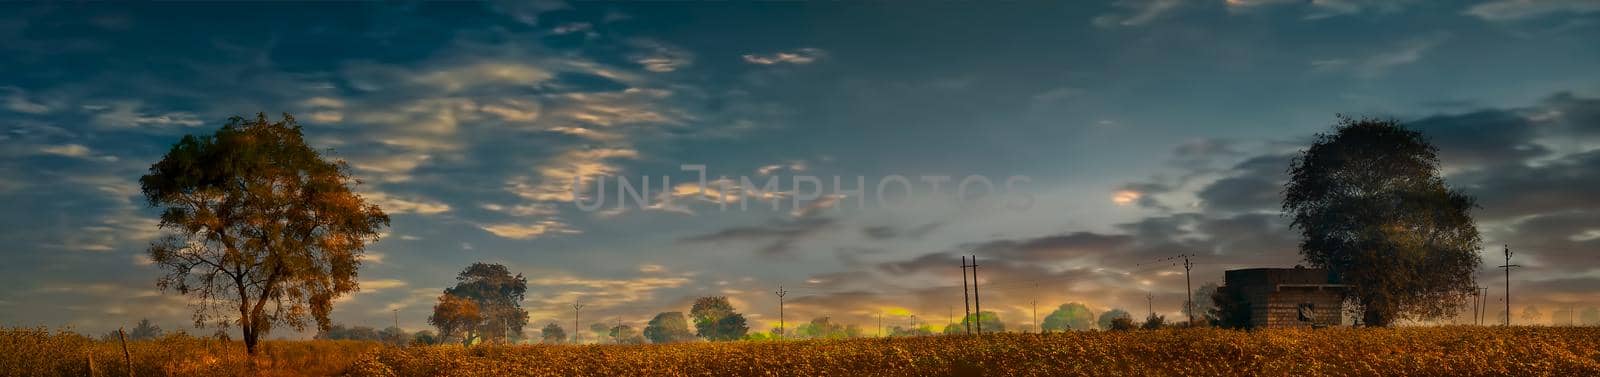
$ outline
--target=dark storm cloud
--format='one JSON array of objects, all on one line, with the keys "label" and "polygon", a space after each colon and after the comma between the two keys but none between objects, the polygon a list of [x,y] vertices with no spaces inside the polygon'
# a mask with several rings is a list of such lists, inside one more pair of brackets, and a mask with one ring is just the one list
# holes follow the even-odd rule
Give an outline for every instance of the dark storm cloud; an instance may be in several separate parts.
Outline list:
[{"label": "dark storm cloud", "polygon": [[691,243],[749,242],[763,244],[755,250],[763,256],[787,256],[797,241],[817,234],[834,226],[836,222],[833,218],[813,217],[805,217],[791,220],[777,219],[763,225],[751,226],[737,226],[706,234],[682,238],[680,242]]},{"label": "dark storm cloud", "polygon": [[1250,158],[1234,166],[1231,171],[1234,175],[1217,180],[1204,187],[1196,194],[1201,201],[1201,206],[1208,211],[1229,212],[1246,212],[1278,209],[1282,186],[1287,179],[1286,170],[1293,155],[1289,154],[1269,154]]},{"label": "dark storm cloud", "polygon": [[967,248],[986,256],[1027,261],[1062,261],[1088,257],[1100,257],[1108,253],[1126,251],[1135,241],[1130,235],[1109,235],[1087,232],[1073,232],[1065,234],[1053,235],[1035,238],[1012,240],[998,240],[975,244]]},{"label": "dark storm cloud", "polygon": [[905,229],[887,225],[875,226],[869,226],[862,228],[862,234],[870,239],[877,240],[887,240],[899,238],[914,239],[920,238],[943,226],[944,222],[937,221]]},{"label": "dark storm cloud", "polygon": [[1408,127],[1421,132],[1440,150],[1439,156],[1444,166],[1475,166],[1505,163],[1513,163],[1549,153],[1547,149],[1533,142],[1539,131],[1532,120],[1514,111],[1500,110],[1482,110],[1460,115],[1443,115],[1429,117],[1405,123]]}]

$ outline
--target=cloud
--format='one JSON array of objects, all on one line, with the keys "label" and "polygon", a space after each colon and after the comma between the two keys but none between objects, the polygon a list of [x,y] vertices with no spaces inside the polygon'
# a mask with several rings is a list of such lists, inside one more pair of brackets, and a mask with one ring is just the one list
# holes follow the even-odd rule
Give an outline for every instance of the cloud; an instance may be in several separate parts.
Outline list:
[{"label": "cloud", "polygon": [[63,145],[45,146],[40,149],[40,152],[51,155],[71,157],[88,157],[93,153],[89,148],[79,144],[65,144]]},{"label": "cloud", "polygon": [[657,41],[649,40],[635,40],[634,45],[644,51],[633,54],[632,60],[650,72],[673,72],[693,64],[693,55],[686,50]]},{"label": "cloud", "polygon": [[104,107],[92,106],[85,108],[90,111],[95,122],[103,127],[118,128],[153,127],[159,128],[176,127],[196,127],[205,124],[198,116],[192,113],[180,111],[155,114],[147,114],[142,111],[143,105],[136,101],[115,101]]},{"label": "cloud", "polygon": [[1423,59],[1426,53],[1441,44],[1450,39],[1450,34],[1436,33],[1430,35],[1412,38],[1401,41],[1388,50],[1353,59],[1328,59],[1314,60],[1310,63],[1314,71],[1323,72],[1343,72],[1351,74],[1359,78],[1368,79],[1380,77],[1397,67],[1411,64]]},{"label": "cloud", "polygon": [[1470,7],[1463,13],[1489,21],[1500,22],[1520,21],[1559,14],[1584,14],[1600,12],[1600,3],[1588,0],[1500,0],[1480,3]]},{"label": "cloud", "polygon": [[863,235],[872,240],[888,240],[900,238],[909,239],[918,239],[936,230],[945,225],[943,221],[935,221],[918,226],[903,230],[893,226],[870,226],[862,228]]},{"label": "cloud", "polygon": [[787,256],[797,242],[834,226],[836,221],[829,218],[805,217],[791,220],[776,219],[764,225],[731,227],[716,232],[683,238],[678,241],[685,243],[712,243],[745,242],[759,243],[761,246],[756,249],[759,255],[768,256]]},{"label": "cloud", "polygon": [[574,195],[574,184],[582,184],[576,188],[579,192],[590,192],[589,188],[601,177],[614,175],[621,169],[609,161],[616,159],[631,159],[639,157],[639,153],[633,148],[596,148],[567,150],[536,167],[537,177],[514,177],[507,182],[508,191],[528,200],[539,201],[571,202],[579,198]]},{"label": "cloud", "polygon": [[54,110],[54,108],[46,104],[34,101],[28,98],[28,94],[20,88],[8,86],[0,86],[0,90],[7,93],[3,102],[4,108],[13,112],[31,114],[42,114],[50,112]]},{"label": "cloud", "polygon": [[373,280],[363,280],[358,283],[363,293],[368,293],[397,288],[401,288],[409,285],[404,281],[396,279],[377,279]]},{"label": "cloud", "polygon": [[1095,26],[1104,28],[1119,27],[1131,27],[1144,25],[1183,5],[1183,0],[1118,0],[1112,3],[1112,7],[1117,8],[1118,11],[1094,17],[1092,22]]},{"label": "cloud", "polygon": [[570,7],[566,2],[557,0],[533,0],[529,1],[515,0],[496,0],[488,3],[490,8],[519,22],[529,25],[538,25],[540,15],[546,13],[559,10],[570,9]]},{"label": "cloud", "polygon": [[578,33],[583,33],[593,35],[593,25],[587,22],[572,22],[557,26],[551,30],[552,33],[558,35],[562,35]]},{"label": "cloud", "polygon": [[503,223],[479,225],[481,229],[497,236],[510,239],[523,240],[532,239],[547,235],[560,234],[576,234],[581,232],[556,219],[546,219],[530,223]]},{"label": "cloud", "polygon": [[825,57],[826,55],[825,51],[815,48],[802,48],[791,51],[782,51],[769,54],[746,54],[741,57],[747,63],[759,65],[769,65],[788,64],[801,65],[813,63]]},{"label": "cloud", "polygon": [[360,194],[371,203],[377,205],[389,214],[411,214],[432,215],[447,212],[452,208],[448,205],[440,202],[418,197],[404,197],[373,191]]}]

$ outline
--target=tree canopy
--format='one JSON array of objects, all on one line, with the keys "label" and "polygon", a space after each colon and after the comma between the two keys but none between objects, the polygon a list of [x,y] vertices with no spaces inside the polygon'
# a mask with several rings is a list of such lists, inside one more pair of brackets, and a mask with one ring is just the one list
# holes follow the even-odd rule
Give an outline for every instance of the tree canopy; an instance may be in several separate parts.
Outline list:
[{"label": "tree canopy", "polygon": [[1369,326],[1387,326],[1401,318],[1430,319],[1453,315],[1466,301],[1461,298],[1475,292],[1473,274],[1479,267],[1480,236],[1469,210],[1476,206],[1473,198],[1447,186],[1440,174],[1436,148],[1421,134],[1394,121],[1342,118],[1333,133],[1319,134],[1312,145],[1293,160],[1284,192],[1283,211],[1292,218],[1291,225],[1301,233],[1300,251],[1309,264],[1328,269],[1338,281],[1350,285],[1349,296]]},{"label": "tree canopy", "polygon": [[542,342],[552,344],[559,344],[565,342],[566,337],[566,333],[563,328],[553,321],[541,329],[541,338]]},{"label": "tree canopy", "polygon": [[1119,308],[1114,308],[1100,314],[1096,321],[1099,329],[1105,330],[1109,330],[1113,328],[1113,321],[1118,318],[1128,318],[1131,322],[1131,314],[1124,310]]},{"label": "tree canopy", "polygon": [[[520,302],[524,299],[526,291],[526,280],[521,274],[513,275],[504,265],[478,262],[464,269],[458,276],[456,285],[446,289],[441,297],[440,306],[436,306],[435,315],[445,320],[444,324],[453,325],[448,328],[438,325],[442,337],[462,336],[466,345],[478,340],[493,342],[521,339],[528,316],[526,310],[520,307]],[[445,304],[445,300],[454,298],[470,301],[476,316],[467,316],[469,308],[460,303]],[[478,321],[469,323],[461,321]]]},{"label": "tree canopy", "polygon": [[981,333],[997,333],[1006,331],[1003,323],[996,312],[990,311],[984,311],[980,313],[974,313],[962,319],[963,326],[969,323],[973,325],[972,330],[977,333],[980,329],[981,324]]},{"label": "tree canopy", "polygon": [[651,342],[658,344],[680,342],[693,340],[695,336],[694,332],[689,329],[687,320],[682,312],[663,312],[658,314],[648,322],[642,334]]},{"label": "tree canopy", "polygon": [[186,135],[140,178],[141,190],[149,205],[162,209],[159,227],[168,232],[149,246],[149,257],[167,273],[158,280],[159,287],[195,297],[195,325],[240,326],[247,352],[254,355],[259,338],[281,323],[301,331],[313,320],[319,330],[327,330],[334,300],[358,289],[356,277],[365,246],[377,240],[380,230],[389,224],[388,216],[350,189],[357,184],[344,161],[328,159],[305,143],[301,128],[288,113],[278,122],[269,121],[264,113],[250,119],[235,117],[212,135]]},{"label": "tree canopy", "polygon": [[715,296],[713,297],[701,297],[696,300],[691,309],[690,315],[693,319],[697,335],[708,340],[717,341],[727,341],[743,339],[748,331],[746,320],[743,315],[736,312],[725,296]]},{"label": "tree canopy", "polygon": [[810,321],[797,326],[794,331],[795,335],[801,338],[816,339],[840,339],[860,336],[860,327],[834,322],[830,317],[826,316],[814,318]]},{"label": "tree canopy", "polygon": [[1048,315],[1042,322],[1041,329],[1047,331],[1086,330],[1091,329],[1095,322],[1094,315],[1086,305],[1074,302],[1062,305]]},{"label": "tree canopy", "polygon": [[481,339],[479,327],[486,320],[475,300],[449,294],[442,294],[433,309],[433,313],[428,317],[428,323],[439,329],[439,337],[444,341],[455,338],[459,338],[464,346],[469,346]]}]

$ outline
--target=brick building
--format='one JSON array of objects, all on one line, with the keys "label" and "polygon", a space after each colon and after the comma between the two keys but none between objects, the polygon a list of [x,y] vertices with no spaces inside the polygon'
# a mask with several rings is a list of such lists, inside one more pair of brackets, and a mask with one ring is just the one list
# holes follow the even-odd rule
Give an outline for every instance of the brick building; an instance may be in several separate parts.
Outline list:
[{"label": "brick building", "polygon": [[1332,283],[1331,275],[1324,269],[1296,268],[1257,268],[1225,271],[1225,289],[1230,291],[1239,301],[1240,314],[1248,313],[1248,318],[1245,322],[1250,328],[1313,326],[1342,326],[1342,307],[1346,285]]}]

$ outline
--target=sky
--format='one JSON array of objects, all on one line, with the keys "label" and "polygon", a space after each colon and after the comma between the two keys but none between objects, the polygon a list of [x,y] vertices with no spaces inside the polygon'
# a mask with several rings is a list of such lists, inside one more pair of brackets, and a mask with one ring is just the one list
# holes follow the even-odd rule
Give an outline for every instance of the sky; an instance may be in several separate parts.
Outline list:
[{"label": "sky", "polygon": [[[23,4],[0,4],[0,250],[0,325],[68,327],[93,334],[149,318],[167,329],[193,329],[187,298],[155,287],[160,272],[144,251],[163,231],[136,182],[181,136],[212,133],[233,116],[293,114],[313,146],[350,163],[362,196],[392,215],[392,226],[366,251],[358,293],[339,299],[332,316],[340,324],[421,330],[442,289],[473,261],[500,263],[527,277],[531,334],[548,321],[570,326],[576,301],[587,319],[641,325],[657,312],[684,311],[697,296],[727,296],[758,331],[778,324],[778,286],[788,291],[783,314],[790,323],[825,315],[875,331],[876,324],[946,323],[960,305],[960,255],[978,256],[984,310],[997,311],[1009,327],[1025,327],[1064,302],[1178,316],[1186,293],[1183,269],[1162,258],[1194,253],[1193,286],[1221,281],[1224,269],[1300,264],[1296,238],[1278,208],[1289,159],[1343,115],[1394,118],[1426,134],[1439,147],[1447,183],[1479,198],[1476,220],[1485,240],[1479,283],[1503,306],[1502,244],[1516,251],[1512,311],[1517,322],[1547,323],[1600,302],[1600,89],[1600,5],[1590,1],[1118,0],[1008,3],[654,2]],[[704,196],[687,166],[703,166],[710,180],[777,179],[779,189]],[[609,177],[610,203],[593,211],[574,203],[572,176]],[[650,204],[616,205],[616,177],[651,182]],[[993,181],[995,195],[957,195],[952,188],[969,175]],[[876,194],[886,177],[904,177],[912,190]],[[594,198],[597,184],[580,182],[578,198]],[[310,335],[281,329],[270,337],[302,338]]]}]

